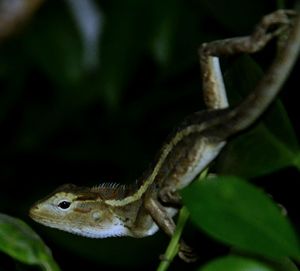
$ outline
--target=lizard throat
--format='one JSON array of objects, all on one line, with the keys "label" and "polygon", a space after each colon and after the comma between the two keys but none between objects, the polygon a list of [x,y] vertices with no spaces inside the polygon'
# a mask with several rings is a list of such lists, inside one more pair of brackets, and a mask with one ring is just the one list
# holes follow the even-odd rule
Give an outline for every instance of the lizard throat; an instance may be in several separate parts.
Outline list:
[{"label": "lizard throat", "polygon": [[49,227],[65,231],[74,234],[89,238],[103,238],[114,237],[127,236],[131,236],[131,234],[127,227],[123,223],[122,221],[116,218],[110,224],[105,226],[101,226],[89,225],[85,223],[76,223],[76,225],[70,225],[65,221],[58,222],[52,219],[35,216],[31,216],[35,221]]}]

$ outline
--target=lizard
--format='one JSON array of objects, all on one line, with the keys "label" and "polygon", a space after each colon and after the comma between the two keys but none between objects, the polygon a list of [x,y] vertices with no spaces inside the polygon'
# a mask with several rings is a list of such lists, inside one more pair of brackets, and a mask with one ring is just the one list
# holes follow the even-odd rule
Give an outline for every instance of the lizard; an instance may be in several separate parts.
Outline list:
[{"label": "lizard", "polygon": [[[134,185],[123,185],[106,183],[90,188],[68,184],[61,186],[49,195],[36,203],[30,208],[29,214],[32,219],[44,225],[87,237],[96,238],[102,238],[118,236],[129,236],[139,238],[152,235],[161,229],[171,237],[176,227],[173,217],[178,212],[180,204],[180,190],[190,184],[218,155],[230,137],[252,125],[265,111],[277,95],[289,74],[297,58],[300,48],[300,17],[295,11],[287,10],[279,10],[264,16],[251,35],[247,36],[209,42],[202,44],[199,50],[199,56],[202,76],[204,99],[207,109],[189,115],[167,139],[158,153],[153,163]],[[283,37],[284,41],[277,55],[264,76],[253,91],[237,105],[233,107],[229,106],[219,60],[221,56],[231,55],[239,53],[254,53],[264,48],[267,43],[275,37]],[[186,260],[184,242],[180,244],[179,255]]]}]

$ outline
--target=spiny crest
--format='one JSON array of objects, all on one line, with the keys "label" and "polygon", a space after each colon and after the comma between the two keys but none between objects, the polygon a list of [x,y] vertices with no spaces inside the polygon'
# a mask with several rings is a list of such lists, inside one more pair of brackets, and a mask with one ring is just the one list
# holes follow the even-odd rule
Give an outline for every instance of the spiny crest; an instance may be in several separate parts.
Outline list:
[{"label": "spiny crest", "polygon": [[106,199],[104,200],[113,199],[121,199],[133,193],[136,189],[135,185],[128,185],[120,184],[112,182],[105,182],[93,187],[89,190],[93,193],[99,194],[101,198]]},{"label": "spiny crest", "polygon": [[105,182],[103,183],[102,183],[98,185],[94,186],[91,188],[91,192],[98,192],[102,190],[103,189],[121,189],[125,190],[127,186],[116,183],[112,182]]},{"label": "spiny crest", "polygon": [[131,195],[137,190],[139,186],[137,182],[133,184],[129,185],[120,184],[112,182],[105,182],[96,186],[90,187],[92,188],[87,187],[83,187],[77,186],[73,184],[65,184],[59,187],[51,194],[47,197],[51,197],[55,195],[64,194],[73,194],[77,200],[107,200],[114,199],[119,200]]}]

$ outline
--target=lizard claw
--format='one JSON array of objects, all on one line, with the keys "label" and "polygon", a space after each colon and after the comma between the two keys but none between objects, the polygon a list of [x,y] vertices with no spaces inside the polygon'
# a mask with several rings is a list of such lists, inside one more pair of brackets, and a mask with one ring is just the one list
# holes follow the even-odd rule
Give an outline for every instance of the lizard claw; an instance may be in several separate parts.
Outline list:
[{"label": "lizard claw", "polygon": [[162,188],[159,192],[159,198],[163,203],[176,204],[176,205],[181,203],[181,197],[177,191],[172,191],[174,190],[168,187],[164,187],[166,188]]},{"label": "lizard claw", "polygon": [[198,256],[192,247],[188,246],[185,242],[181,241],[179,246],[179,250],[178,255],[182,260],[188,263],[191,263],[197,261],[198,257]]}]

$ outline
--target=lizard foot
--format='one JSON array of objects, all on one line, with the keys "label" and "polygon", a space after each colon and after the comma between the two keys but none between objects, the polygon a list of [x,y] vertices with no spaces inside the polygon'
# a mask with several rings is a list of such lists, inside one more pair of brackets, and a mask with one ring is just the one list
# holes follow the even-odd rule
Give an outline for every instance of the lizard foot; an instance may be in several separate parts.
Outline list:
[{"label": "lizard foot", "polygon": [[197,261],[198,257],[198,256],[192,247],[188,246],[184,241],[181,241],[179,246],[179,250],[178,255],[182,260],[188,263],[191,263]]}]

